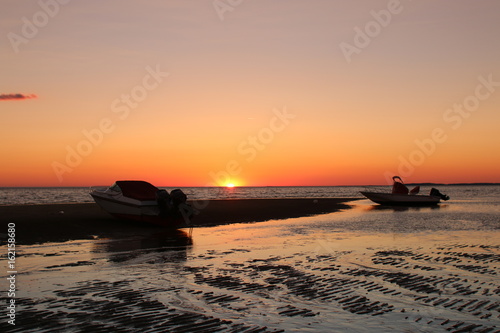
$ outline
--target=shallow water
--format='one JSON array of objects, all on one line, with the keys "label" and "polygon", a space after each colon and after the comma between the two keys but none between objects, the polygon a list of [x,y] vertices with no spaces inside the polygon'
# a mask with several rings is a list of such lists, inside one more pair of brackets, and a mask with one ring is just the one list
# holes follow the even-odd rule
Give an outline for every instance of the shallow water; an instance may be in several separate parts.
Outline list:
[{"label": "shallow water", "polygon": [[[236,187],[232,188],[220,187],[183,187],[181,188],[187,195],[189,199],[196,200],[225,199],[271,198],[289,198],[330,197],[355,197],[360,196],[359,192],[365,187],[337,186],[326,187]],[[91,188],[81,187],[68,188],[66,187],[49,187],[45,188],[0,188],[0,205],[25,204],[75,203],[95,202],[89,194]],[[177,187],[160,187],[169,191]]]},{"label": "shallow water", "polygon": [[[342,212],[285,220],[227,225],[168,233],[122,239],[102,239],[24,246],[19,249],[17,261],[18,277],[16,299],[18,303],[16,332],[90,331],[159,332],[171,331],[238,332],[323,332],[327,331],[374,332],[400,331],[414,332],[499,331],[500,289],[498,277],[500,270],[500,230],[498,202],[493,198],[480,201],[466,199],[432,208],[388,209],[373,205],[366,200],[352,202],[353,208]],[[6,322],[0,322],[0,328],[6,328]]]}]

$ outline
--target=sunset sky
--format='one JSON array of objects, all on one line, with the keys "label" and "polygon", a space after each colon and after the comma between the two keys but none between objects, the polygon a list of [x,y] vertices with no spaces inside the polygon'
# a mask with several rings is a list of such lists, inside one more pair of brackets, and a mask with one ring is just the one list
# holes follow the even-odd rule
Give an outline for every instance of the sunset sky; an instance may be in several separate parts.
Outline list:
[{"label": "sunset sky", "polygon": [[408,182],[500,182],[500,2],[496,0],[390,1],[284,0],[150,0],[146,1],[48,0],[31,1],[3,0],[0,15],[0,157],[0,186],[85,186],[110,184],[119,179],[142,179],[159,186],[204,186],[234,184],[238,186],[335,185],[385,184],[389,176],[398,174]]}]

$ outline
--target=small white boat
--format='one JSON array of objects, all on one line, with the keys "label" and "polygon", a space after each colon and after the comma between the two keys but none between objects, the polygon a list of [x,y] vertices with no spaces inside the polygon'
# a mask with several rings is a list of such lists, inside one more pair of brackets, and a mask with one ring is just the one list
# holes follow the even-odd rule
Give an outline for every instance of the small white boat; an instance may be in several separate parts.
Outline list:
[{"label": "small white boat", "polygon": [[187,197],[180,189],[173,190],[170,194],[166,190],[161,190],[149,183],[144,181],[118,181],[108,188],[92,188],[90,194],[98,205],[104,210],[115,217],[120,218],[145,222],[157,225],[178,228],[189,226],[190,222],[190,218],[194,215],[194,210],[186,203]]},{"label": "small white boat", "polygon": [[429,195],[421,195],[417,194],[420,189],[419,185],[410,191],[403,183],[400,177],[396,176],[393,178],[394,182],[392,192],[393,193],[360,191],[362,192],[359,192],[372,201],[379,204],[386,205],[404,205],[408,206],[429,205],[436,205],[442,200],[449,200],[448,196],[440,193],[438,189],[432,188]]}]

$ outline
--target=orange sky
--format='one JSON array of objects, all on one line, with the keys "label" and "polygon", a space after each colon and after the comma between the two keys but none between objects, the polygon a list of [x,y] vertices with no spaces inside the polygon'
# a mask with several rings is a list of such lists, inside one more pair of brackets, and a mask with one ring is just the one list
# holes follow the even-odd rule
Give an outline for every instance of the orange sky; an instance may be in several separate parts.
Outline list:
[{"label": "orange sky", "polygon": [[496,35],[500,28],[500,3],[496,1],[363,1],[349,2],[322,0],[252,1],[238,2],[218,1],[149,1],[145,4],[130,0],[69,2],[54,0],[26,2],[6,0],[0,15],[1,48],[0,59],[0,157],[0,186],[85,186],[110,184],[118,179],[143,179],[159,186],[197,186],[234,184],[242,186],[384,184],[389,175],[399,174],[408,182],[500,182],[500,137],[498,133],[500,97],[500,45]]}]

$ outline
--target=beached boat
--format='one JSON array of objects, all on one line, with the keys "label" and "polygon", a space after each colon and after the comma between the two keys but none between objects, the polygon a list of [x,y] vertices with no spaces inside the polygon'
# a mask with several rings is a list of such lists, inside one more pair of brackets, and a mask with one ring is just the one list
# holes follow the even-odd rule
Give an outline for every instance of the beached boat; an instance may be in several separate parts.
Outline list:
[{"label": "beached boat", "polygon": [[417,186],[411,190],[406,187],[400,177],[397,176],[393,177],[394,182],[391,193],[361,191],[360,193],[372,201],[379,204],[386,205],[396,205],[415,206],[436,205],[442,200],[449,200],[448,196],[441,193],[436,188],[432,188],[429,195],[419,195],[420,186]]},{"label": "beached boat", "polygon": [[388,205],[434,205],[440,203],[440,197],[428,195],[419,195],[399,194],[376,192],[367,192],[363,191],[360,193],[372,201],[379,204]]},{"label": "beached boat", "polygon": [[166,190],[161,190],[149,183],[144,181],[116,181],[112,186],[105,188],[92,188],[90,194],[98,205],[104,210],[115,217],[120,218],[150,223],[157,225],[178,228],[187,227],[190,223],[190,219],[195,213],[194,209],[186,202],[187,198],[185,194],[179,189],[172,190],[169,194]]}]

